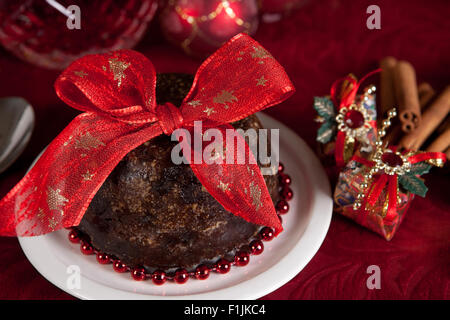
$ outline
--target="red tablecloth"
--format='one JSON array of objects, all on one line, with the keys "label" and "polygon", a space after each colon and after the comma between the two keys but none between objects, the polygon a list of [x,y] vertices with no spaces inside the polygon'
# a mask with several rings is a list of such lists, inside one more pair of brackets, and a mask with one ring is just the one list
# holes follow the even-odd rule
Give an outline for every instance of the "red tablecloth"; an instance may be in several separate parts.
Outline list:
[{"label": "red tablecloth", "polygon": [[[428,81],[438,90],[450,83],[450,22],[448,15],[450,8],[448,1],[411,1],[407,0],[377,1],[381,9],[381,30],[368,30],[366,26],[366,8],[373,2],[359,1],[310,1],[308,5],[289,17],[272,24],[261,24],[255,38],[273,54],[286,69],[298,91],[289,101],[269,111],[272,116],[282,121],[294,130],[313,147],[315,134],[313,119],[312,96],[326,94],[334,80],[351,72],[360,76],[375,68],[382,57],[390,55],[413,62],[420,81]],[[450,205],[448,194],[450,187],[448,169],[427,175],[427,184],[430,190],[426,199],[417,197],[394,238],[389,242],[338,215],[334,215],[328,234],[319,251],[303,271],[283,287],[268,295],[263,299],[332,299],[339,298],[362,299],[450,299],[449,267]],[[0,97],[17,95],[26,98],[35,107],[37,122],[31,142],[21,157],[7,172],[0,175],[0,196],[4,195],[23,175],[26,169],[40,152],[73,117],[77,113],[59,101],[53,90],[53,83],[59,73],[34,67],[19,60],[4,50],[0,50]],[[0,298],[15,299],[68,299],[73,298],[54,286],[40,275],[27,260],[15,238],[0,238]],[[190,58],[165,43],[154,24],[148,34],[137,48],[152,60],[158,72],[194,72],[201,62]],[[366,272],[368,265],[378,265],[381,270],[381,290],[369,290],[365,284],[368,276]]]}]

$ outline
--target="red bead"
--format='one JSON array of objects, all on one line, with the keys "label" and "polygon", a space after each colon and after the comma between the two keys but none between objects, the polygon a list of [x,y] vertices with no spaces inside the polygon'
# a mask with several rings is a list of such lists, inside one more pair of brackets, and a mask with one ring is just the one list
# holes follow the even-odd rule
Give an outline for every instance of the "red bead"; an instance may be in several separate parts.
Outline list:
[{"label": "red bead", "polygon": [[80,249],[83,254],[88,255],[94,254],[94,250],[92,246],[89,244],[83,241],[81,241]]},{"label": "red bead", "polygon": [[391,167],[396,167],[401,166],[403,165],[403,161],[401,157],[398,155],[392,152],[386,152],[384,153],[383,153],[381,158],[382,162],[386,164]]},{"label": "red bead", "polygon": [[280,174],[279,178],[280,184],[281,184],[283,188],[284,187],[291,184],[292,181],[289,175],[285,174]]},{"label": "red bead", "polygon": [[152,275],[152,279],[153,283],[157,285],[161,285],[165,283],[167,279],[166,274],[165,272],[160,270],[155,270]]},{"label": "red bead", "polygon": [[231,268],[231,263],[225,259],[222,258],[217,261],[216,266],[217,267],[216,269],[218,273],[224,274],[229,272]]},{"label": "red bead", "polygon": [[175,271],[174,281],[179,284],[182,284],[187,282],[189,278],[189,273],[184,269],[179,269]]},{"label": "red bead", "polygon": [[255,240],[251,242],[249,246],[250,246],[251,253],[255,255],[259,255],[260,254],[264,251],[264,247],[263,243],[259,240]]},{"label": "red bead", "polygon": [[265,241],[269,241],[273,239],[274,237],[274,233],[272,229],[268,227],[264,227],[260,232],[261,238]]},{"label": "red bead", "polygon": [[364,118],[363,114],[359,111],[355,110],[351,110],[347,112],[344,117],[344,121],[348,128],[354,129],[362,127],[364,124]]},{"label": "red bead", "polygon": [[124,264],[119,260],[115,260],[113,263],[113,267],[114,271],[118,272],[119,273],[123,273],[127,271],[128,269],[126,265]]},{"label": "red bead", "polygon": [[293,197],[293,191],[288,187],[284,187],[281,192],[281,195],[284,200],[288,201],[292,199]]},{"label": "red bead", "polygon": [[131,273],[133,279],[137,281],[142,281],[146,279],[145,269],[141,267],[136,267],[138,268],[133,269]]},{"label": "red bead", "polygon": [[279,214],[284,214],[288,212],[289,210],[289,205],[285,200],[281,200],[277,202],[276,209]]},{"label": "red bead", "polygon": [[248,264],[250,260],[250,257],[248,252],[244,251],[240,251],[236,253],[235,258],[235,262],[237,266],[244,266]]},{"label": "red bead", "polygon": [[281,173],[284,171],[284,166],[280,161],[278,168],[278,172]]},{"label": "red bead", "polygon": [[283,221],[282,216],[278,214],[279,215],[277,215],[281,224]]},{"label": "red bead", "polygon": [[111,260],[109,256],[103,253],[99,252],[98,252],[96,256],[96,258],[98,262],[98,263],[103,264],[107,264],[111,263]]},{"label": "red bead", "polygon": [[210,269],[205,265],[200,265],[196,268],[195,273],[195,277],[200,280],[204,280],[208,278],[210,273]]},{"label": "red bead", "polygon": [[73,230],[69,232],[68,237],[69,241],[73,243],[79,243],[80,241],[79,233],[75,230]]}]

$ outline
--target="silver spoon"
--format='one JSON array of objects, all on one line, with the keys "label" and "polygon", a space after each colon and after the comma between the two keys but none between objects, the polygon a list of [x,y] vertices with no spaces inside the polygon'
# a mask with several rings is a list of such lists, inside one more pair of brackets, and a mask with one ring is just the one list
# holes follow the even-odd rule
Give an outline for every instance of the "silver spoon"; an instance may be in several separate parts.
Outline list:
[{"label": "silver spoon", "polygon": [[0,98],[0,173],[6,170],[19,156],[29,142],[34,126],[35,119],[34,112],[31,105],[24,99],[19,97],[7,97],[3,98]]}]

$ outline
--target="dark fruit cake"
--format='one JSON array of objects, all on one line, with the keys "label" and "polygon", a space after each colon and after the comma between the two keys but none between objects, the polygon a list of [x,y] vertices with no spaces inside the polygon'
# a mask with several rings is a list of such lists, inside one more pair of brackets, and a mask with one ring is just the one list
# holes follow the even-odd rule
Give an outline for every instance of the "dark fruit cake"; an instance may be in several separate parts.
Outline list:
[{"label": "dark fruit cake", "polygon": [[[109,176],[93,199],[77,229],[98,250],[114,257],[130,267],[142,266],[149,272],[159,269],[170,272],[182,267],[190,271],[199,265],[211,263],[222,257],[232,256],[235,251],[255,239],[262,226],[254,225],[227,211],[207,192],[187,164],[175,165],[171,159],[171,151],[176,142],[171,141],[169,136],[159,136],[133,150],[127,154]],[[156,96],[159,104],[169,102],[179,106],[191,87],[194,76],[183,74],[160,74],[157,78]],[[236,128],[263,128],[255,114],[232,124]],[[275,204],[278,199],[278,180],[276,175],[264,176],[267,187]]]}]

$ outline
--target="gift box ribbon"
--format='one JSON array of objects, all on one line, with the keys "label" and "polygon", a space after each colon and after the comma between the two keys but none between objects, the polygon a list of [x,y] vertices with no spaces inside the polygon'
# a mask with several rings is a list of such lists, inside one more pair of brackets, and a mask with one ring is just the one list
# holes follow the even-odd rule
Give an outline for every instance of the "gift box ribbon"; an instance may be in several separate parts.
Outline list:
[{"label": "gift box ribbon", "polygon": [[[225,134],[227,130],[234,130],[230,123],[285,100],[294,92],[294,88],[284,70],[274,58],[254,40],[242,33],[232,39],[206,60],[197,71],[192,87],[179,108],[169,103],[158,105],[155,98],[156,76],[153,64],[141,54],[130,50],[122,50],[104,54],[88,55],[74,62],[60,75],[55,84],[56,94],[69,106],[82,111],[51,143],[31,170],[0,202],[0,235],[13,236],[31,236],[43,234],[65,227],[75,226],[79,224],[93,197],[111,172],[126,154],[143,143],[163,134],[170,135],[176,128],[183,128],[193,131],[194,121],[201,120],[205,128],[215,128]],[[262,175],[256,162],[249,160],[242,164],[224,162],[207,164],[203,160],[200,164],[190,163],[193,172],[206,189],[225,209],[249,222],[274,228],[276,235],[283,230]],[[245,152],[251,158],[252,154],[243,137],[236,133],[236,138],[244,140]],[[224,151],[228,146],[224,140]]]},{"label": "gift box ribbon", "polygon": [[[365,214],[361,217],[363,221],[367,218],[368,211],[365,206],[373,207],[375,206],[383,190],[387,187],[387,193],[388,199],[386,215],[383,218],[384,224],[389,225],[395,223],[398,216],[397,213],[398,185],[398,174],[387,174],[383,172],[374,176],[371,185],[367,190],[365,200],[360,210]],[[443,164],[446,160],[445,154],[438,152],[420,152],[412,155],[407,158],[407,161],[412,164],[430,160],[440,160]],[[365,159],[355,155],[351,159],[369,168],[375,167],[375,162],[370,160]],[[390,147],[391,150],[395,151],[396,147]],[[402,153],[407,153],[407,150]]]}]

